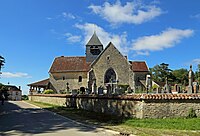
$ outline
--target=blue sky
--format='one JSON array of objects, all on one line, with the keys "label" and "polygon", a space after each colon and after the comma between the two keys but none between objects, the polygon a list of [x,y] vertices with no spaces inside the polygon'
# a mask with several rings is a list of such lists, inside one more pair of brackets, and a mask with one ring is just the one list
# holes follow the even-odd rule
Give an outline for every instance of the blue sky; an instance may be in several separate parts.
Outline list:
[{"label": "blue sky", "polygon": [[193,71],[200,62],[200,57],[199,53],[200,47],[200,1],[182,0],[133,0],[127,1],[123,0],[109,0],[105,1],[99,0],[75,0],[71,1],[63,0],[22,0],[18,1],[14,0],[0,0],[0,55],[4,56],[6,60],[5,66],[2,71],[0,82],[5,84],[9,83],[18,86],[22,86],[23,93],[27,94],[29,88],[25,85],[48,77],[48,71],[55,57],[60,56],[84,56],[86,43],[95,31],[105,47],[111,41],[124,55],[128,55],[128,60],[145,60],[150,68],[163,62],[168,64],[171,69],[189,68],[189,64],[193,64]]}]

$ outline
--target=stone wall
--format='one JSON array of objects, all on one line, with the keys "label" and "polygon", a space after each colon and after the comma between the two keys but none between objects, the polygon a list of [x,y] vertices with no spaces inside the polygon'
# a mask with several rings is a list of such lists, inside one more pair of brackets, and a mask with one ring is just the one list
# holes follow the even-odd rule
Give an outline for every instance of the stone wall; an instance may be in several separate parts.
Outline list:
[{"label": "stone wall", "polygon": [[[87,86],[87,72],[67,72],[63,73],[54,73],[50,74],[50,80],[52,87],[56,91],[61,91],[59,90],[65,91],[67,87],[66,84],[69,83],[68,87],[69,87],[70,90],[76,89],[80,89],[80,87],[82,87],[86,88]],[[79,76],[83,77],[82,78],[82,82],[79,82]]]},{"label": "stone wall", "polygon": [[66,106],[66,94],[58,94],[60,95],[52,94],[45,94],[47,95],[42,94],[38,94],[36,95],[29,95],[29,99],[30,101],[41,102],[55,105],[62,106]]},{"label": "stone wall", "polygon": [[111,68],[115,71],[116,75],[116,80],[120,81],[118,82],[119,84],[130,85],[132,89],[134,85],[133,86],[134,77],[133,73],[130,68],[130,64],[129,64],[127,59],[122,55],[112,43],[110,43],[106,48],[99,58],[91,65],[93,66],[91,66],[94,72],[96,79],[96,84],[99,88],[99,86],[104,86],[104,79],[106,71]]},{"label": "stone wall", "polygon": [[186,94],[137,94],[133,95],[115,96],[80,95],[75,96],[69,95],[33,95],[29,96],[29,100],[43,102],[64,106],[63,105],[71,107],[77,107],[78,109],[82,109],[97,112],[114,115],[131,117],[140,118],[151,118],[182,117],[186,117],[189,113],[189,111],[192,107],[195,111],[197,116],[200,117],[200,94],[190,94],[192,95]]}]

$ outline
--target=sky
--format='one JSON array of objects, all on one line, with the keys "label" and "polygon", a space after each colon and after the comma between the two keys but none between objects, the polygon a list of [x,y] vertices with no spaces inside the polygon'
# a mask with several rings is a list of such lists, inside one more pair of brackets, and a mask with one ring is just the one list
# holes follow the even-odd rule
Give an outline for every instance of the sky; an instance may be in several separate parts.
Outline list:
[{"label": "sky", "polygon": [[62,56],[85,56],[85,45],[95,31],[105,48],[110,41],[117,47],[122,54],[127,55],[129,60],[134,61],[145,61],[150,69],[158,64],[167,63],[172,70],[183,68],[189,69],[189,65],[193,64],[193,71],[196,71],[197,66],[200,62],[200,57],[199,53],[200,49],[200,1],[196,0],[119,0],[75,0],[71,1],[65,0],[0,0],[0,55],[5,58],[6,62],[0,77],[0,83],[21,86],[24,94],[28,94],[29,89],[26,85],[49,77],[48,71],[55,57]]}]

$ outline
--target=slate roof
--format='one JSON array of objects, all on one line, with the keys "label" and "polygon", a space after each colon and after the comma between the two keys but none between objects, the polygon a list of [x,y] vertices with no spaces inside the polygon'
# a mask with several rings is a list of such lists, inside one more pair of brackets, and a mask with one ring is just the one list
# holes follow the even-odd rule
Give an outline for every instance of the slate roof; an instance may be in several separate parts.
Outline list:
[{"label": "slate roof", "polygon": [[91,38],[86,45],[102,45],[102,44],[99,39],[95,32],[94,33]]},{"label": "slate roof", "polygon": [[90,67],[90,63],[87,63],[86,61],[86,57],[66,57],[63,56],[55,58],[53,63],[49,71],[49,72],[53,73],[54,72],[88,72]]},{"label": "slate roof", "polygon": [[39,81],[29,84],[27,85],[30,86],[43,86],[41,87],[47,86],[49,82],[49,78]]},{"label": "slate roof", "polygon": [[131,65],[132,65],[131,68],[133,72],[148,72],[149,70],[146,64],[146,62],[142,61],[130,61]]}]

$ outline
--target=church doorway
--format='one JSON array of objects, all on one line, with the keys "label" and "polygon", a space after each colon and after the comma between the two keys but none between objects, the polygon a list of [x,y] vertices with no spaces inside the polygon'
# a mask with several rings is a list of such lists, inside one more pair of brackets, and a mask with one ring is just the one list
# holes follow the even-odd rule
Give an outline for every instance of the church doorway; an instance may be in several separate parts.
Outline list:
[{"label": "church doorway", "polygon": [[115,88],[116,88],[117,80],[116,81],[117,76],[116,78],[116,73],[113,68],[109,68],[106,72],[104,76],[104,84],[106,85],[107,91],[108,94],[112,94],[113,93]]}]

